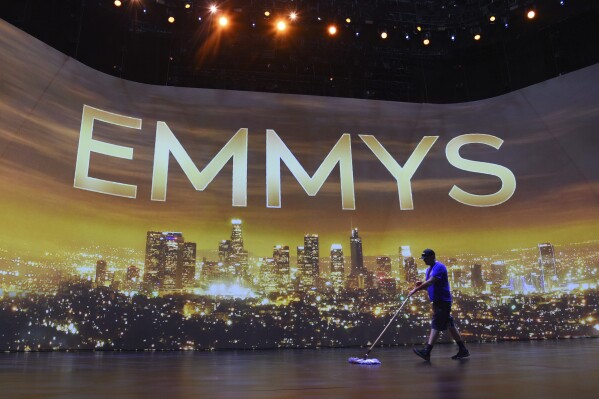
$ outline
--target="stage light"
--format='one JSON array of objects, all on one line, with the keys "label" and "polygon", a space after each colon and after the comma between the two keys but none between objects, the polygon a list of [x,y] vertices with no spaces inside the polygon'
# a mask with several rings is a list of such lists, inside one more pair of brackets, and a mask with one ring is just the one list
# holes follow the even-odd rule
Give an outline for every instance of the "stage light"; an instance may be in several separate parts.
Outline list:
[{"label": "stage light", "polygon": [[337,29],[335,25],[330,25],[328,28],[328,33],[331,35],[335,35],[337,33]]},{"label": "stage light", "polygon": [[526,15],[527,15],[527,18],[532,20],[533,19],[536,17],[536,12],[532,9],[528,11]]},{"label": "stage light", "polygon": [[474,35],[474,40],[479,41],[481,39],[481,35],[477,33],[477,34]]},{"label": "stage light", "polygon": [[122,4],[123,3],[119,0],[115,0],[114,3],[114,4],[116,7],[120,7]]},{"label": "stage light", "polygon": [[383,39],[387,39],[388,35],[386,31],[385,33],[384,30],[381,34],[381,38]]},{"label": "stage light", "polygon": [[349,23],[347,24],[351,23],[351,19],[349,18],[350,17],[346,18],[345,22],[346,20],[346,23]]},{"label": "stage light", "polygon": [[285,22],[281,20],[279,20],[276,25],[277,30],[280,32],[285,31],[287,26]]},{"label": "stage light", "polygon": [[175,22],[175,18],[173,16],[169,16],[168,18],[168,22],[172,24],[173,23]]},{"label": "stage light", "polygon": [[216,13],[218,10],[217,6],[213,4],[209,7],[209,9],[211,13]]},{"label": "stage light", "polygon": [[222,27],[226,27],[228,24],[228,18],[224,16],[221,16],[218,21],[219,25]]},{"label": "stage light", "polygon": [[295,12],[291,12],[289,16],[289,18],[293,21],[295,21],[297,18],[297,13]]}]

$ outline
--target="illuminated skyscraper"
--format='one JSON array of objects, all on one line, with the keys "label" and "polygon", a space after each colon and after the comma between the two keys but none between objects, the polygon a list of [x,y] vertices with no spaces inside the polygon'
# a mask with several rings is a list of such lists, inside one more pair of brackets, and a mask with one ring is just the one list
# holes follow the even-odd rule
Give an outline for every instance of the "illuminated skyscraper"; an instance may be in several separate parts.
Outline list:
[{"label": "illuminated skyscraper", "polygon": [[163,264],[163,244],[165,237],[162,232],[148,231],[147,233],[143,281],[151,287],[156,289],[159,285],[159,269],[162,262]]},{"label": "illuminated skyscraper", "polygon": [[362,241],[358,234],[358,229],[354,228],[351,233],[350,240],[351,261],[350,276],[354,277],[362,274],[366,275],[366,270],[364,266],[363,260]]},{"label": "illuminated skyscraper", "polygon": [[305,286],[309,289],[316,286],[319,278],[319,238],[318,234],[306,234],[304,237],[304,268],[302,272],[302,278]]},{"label": "illuminated skyscraper", "polygon": [[219,261],[225,263],[228,261],[228,258],[231,252],[231,241],[229,240],[222,240],[219,244]]},{"label": "illuminated skyscraper", "polygon": [[410,246],[400,246],[400,256],[401,262],[403,266],[403,272],[404,280],[408,285],[412,285],[418,281],[418,272],[416,262],[412,256]]},{"label": "illuminated skyscraper", "polygon": [[275,266],[275,273],[277,277],[278,282],[281,287],[288,287],[290,280],[289,250],[289,246],[284,246],[278,245],[273,248],[273,258]]},{"label": "illuminated skyscraper", "polygon": [[230,222],[232,223],[231,244],[231,249],[233,253],[240,253],[244,248],[243,238],[242,231],[242,221],[239,219],[234,219]]},{"label": "illuminated skyscraper", "polygon": [[330,258],[331,256],[331,266],[330,275],[331,281],[335,290],[340,290],[344,285],[344,257],[341,244],[332,244]]},{"label": "illuminated skyscraper", "polygon": [[108,277],[107,264],[105,260],[98,260],[96,264],[95,277],[95,283],[97,287],[101,286],[105,286],[108,280]]},{"label": "illuminated skyscraper", "polygon": [[538,257],[541,278],[540,279],[541,284],[540,289],[544,292],[546,288],[546,285],[556,286],[558,283],[558,275],[555,257],[554,248],[552,244],[548,243],[538,243],[539,255],[539,259]]},{"label": "illuminated skyscraper", "polygon": [[178,232],[147,232],[144,278],[144,283],[147,283],[151,289],[167,290],[180,289],[185,287],[192,283],[195,273],[196,243],[185,243],[182,233]]},{"label": "illuminated skyscraper", "polygon": [[[232,230],[230,243],[229,254],[226,264],[228,267],[229,272],[235,279],[240,279],[246,276],[248,267],[248,251],[244,249],[244,245],[242,229],[242,221],[239,219],[234,219],[231,221],[232,225]],[[225,241],[220,243],[224,247]],[[220,254],[220,246],[219,248],[219,256]]]},{"label": "illuminated skyscraper", "polygon": [[182,271],[181,282],[183,288],[190,287],[193,283],[195,278],[196,268],[196,243],[190,242],[184,242],[182,250]]},{"label": "illuminated skyscraper", "polygon": [[178,289],[182,288],[182,262],[181,255],[184,239],[181,232],[170,232],[165,234],[165,238],[163,250],[164,252],[164,261],[160,268],[159,275],[159,288],[167,290]]}]

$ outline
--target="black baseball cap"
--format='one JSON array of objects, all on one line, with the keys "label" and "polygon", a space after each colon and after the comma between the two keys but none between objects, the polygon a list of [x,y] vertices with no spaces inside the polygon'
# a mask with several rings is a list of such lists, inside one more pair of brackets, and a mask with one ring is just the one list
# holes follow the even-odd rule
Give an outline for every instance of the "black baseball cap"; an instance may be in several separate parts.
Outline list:
[{"label": "black baseball cap", "polygon": [[428,257],[430,256],[435,257],[435,252],[431,249],[425,249],[424,251],[423,249],[420,259],[425,259],[423,258]]}]

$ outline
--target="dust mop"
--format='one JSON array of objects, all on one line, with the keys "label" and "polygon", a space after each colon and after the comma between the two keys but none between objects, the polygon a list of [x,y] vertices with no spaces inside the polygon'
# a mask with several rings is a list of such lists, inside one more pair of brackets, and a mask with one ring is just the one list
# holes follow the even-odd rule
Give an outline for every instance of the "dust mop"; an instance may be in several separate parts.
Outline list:
[{"label": "dust mop", "polygon": [[405,304],[406,304],[410,297],[410,294],[401,305],[389,322],[378,337],[370,347],[366,353],[362,358],[354,357],[349,357],[348,362],[353,364],[370,365],[377,365],[382,363],[378,359],[374,358],[370,358],[368,357],[370,353],[374,347],[397,316]]}]

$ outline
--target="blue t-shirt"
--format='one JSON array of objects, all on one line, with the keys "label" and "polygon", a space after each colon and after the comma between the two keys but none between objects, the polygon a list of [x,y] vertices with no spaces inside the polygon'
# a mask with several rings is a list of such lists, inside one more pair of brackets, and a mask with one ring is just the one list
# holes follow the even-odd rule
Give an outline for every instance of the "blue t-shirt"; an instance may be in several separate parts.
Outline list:
[{"label": "blue t-shirt", "polygon": [[426,280],[428,280],[431,276],[436,278],[439,280],[434,284],[427,288],[430,301],[438,301],[451,302],[452,300],[448,278],[448,274],[446,266],[440,262],[436,261],[434,265],[428,268],[426,274]]}]

